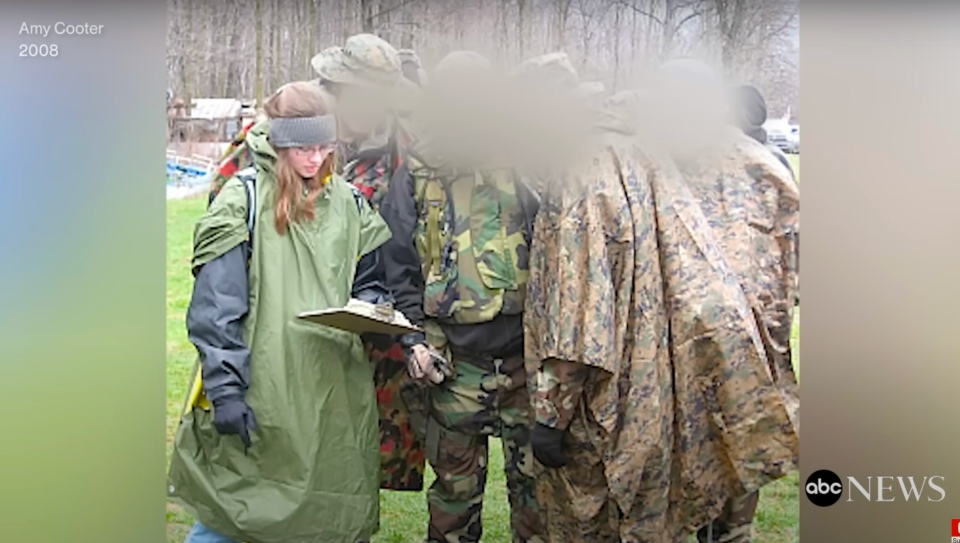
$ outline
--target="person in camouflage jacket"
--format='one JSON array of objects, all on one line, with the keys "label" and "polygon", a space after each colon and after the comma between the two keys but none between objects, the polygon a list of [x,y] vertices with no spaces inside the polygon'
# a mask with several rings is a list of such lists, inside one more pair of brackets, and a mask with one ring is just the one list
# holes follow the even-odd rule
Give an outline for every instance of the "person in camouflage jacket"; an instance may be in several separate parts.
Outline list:
[{"label": "person in camouflage jacket", "polygon": [[[337,103],[336,111],[341,122],[340,152],[343,159],[338,165],[339,174],[363,193],[374,209],[378,210],[391,180],[403,166],[405,150],[410,142],[398,127],[395,117],[396,96],[407,89],[401,81],[401,66],[397,51],[388,42],[369,34],[359,34],[350,37],[342,47],[329,47],[312,59],[312,65],[319,76],[319,84]],[[423,442],[411,428],[409,410],[401,397],[400,390],[410,379],[405,370],[405,354],[400,342],[366,343],[365,347],[375,367],[375,380],[380,419],[381,473],[381,488],[402,491],[422,491],[426,459]]]},{"label": "person in camouflage jacket", "polygon": [[[669,150],[716,237],[728,263],[744,292],[759,332],[772,376],[793,416],[792,425],[798,429],[799,394],[792,364],[790,339],[793,325],[794,306],[799,286],[799,190],[788,162],[770,150],[756,130],[767,114],[761,96],[753,87],[740,88],[740,100],[731,104],[720,80],[708,66],[690,61],[674,61],[663,65],[653,84],[650,99],[651,123],[669,144]],[[697,533],[701,543],[713,542],[728,543],[749,543],[752,538],[752,523],[758,503],[758,492],[752,492],[730,499],[717,519]],[[752,122],[744,122],[744,114],[754,111]],[[750,100],[744,104],[743,94]]]},{"label": "person in camouflage jacket", "polygon": [[550,541],[590,542],[675,543],[720,515],[726,503],[796,469],[800,440],[792,424],[794,413],[770,375],[766,352],[747,300],[703,212],[671,160],[639,132],[637,119],[625,114],[640,96],[622,92],[605,105],[609,111],[559,175],[545,182],[531,250],[525,317],[526,356],[536,422],[530,441],[543,469],[538,478],[538,499]]},{"label": "person in camouflage jacket", "polygon": [[481,513],[487,476],[489,436],[502,439],[513,542],[542,542],[529,437],[531,414],[524,370],[522,312],[527,276],[527,251],[537,207],[536,197],[519,180],[514,170],[491,157],[482,143],[484,86],[493,71],[486,59],[473,52],[457,51],[442,60],[432,75],[430,108],[421,142],[390,186],[381,210],[393,234],[385,253],[389,289],[395,294],[397,307],[414,323],[427,329],[425,334],[409,334],[402,339],[413,361],[431,349],[446,355],[453,365],[453,377],[438,385],[427,385],[425,434],[428,460],[437,476],[428,493],[429,523],[427,537],[429,542],[477,543],[482,535]]}]

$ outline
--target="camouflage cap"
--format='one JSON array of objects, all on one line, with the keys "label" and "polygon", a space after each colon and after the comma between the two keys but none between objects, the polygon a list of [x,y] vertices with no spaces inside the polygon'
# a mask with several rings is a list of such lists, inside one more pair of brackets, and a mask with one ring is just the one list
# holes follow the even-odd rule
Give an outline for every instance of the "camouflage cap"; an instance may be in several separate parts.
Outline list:
[{"label": "camouflage cap", "polygon": [[369,86],[392,85],[401,78],[401,62],[397,51],[386,41],[372,34],[359,34],[349,37],[343,47],[329,47],[311,59],[311,64],[321,79],[339,83]]},{"label": "camouflage cap", "polygon": [[553,52],[528,59],[516,67],[513,74],[516,78],[534,80],[550,84],[555,84],[567,87],[576,86],[580,80],[579,75],[566,53],[560,52]]}]

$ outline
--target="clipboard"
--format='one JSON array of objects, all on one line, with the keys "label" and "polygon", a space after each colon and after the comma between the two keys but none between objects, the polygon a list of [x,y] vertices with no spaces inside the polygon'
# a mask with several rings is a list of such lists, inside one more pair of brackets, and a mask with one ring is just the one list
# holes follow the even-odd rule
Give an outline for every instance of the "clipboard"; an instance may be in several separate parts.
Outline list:
[{"label": "clipboard", "polygon": [[371,333],[377,333],[391,335],[398,335],[413,332],[422,332],[423,329],[410,323],[404,315],[388,304],[374,304],[351,298],[346,307],[302,312],[296,318],[306,321],[358,334]]}]

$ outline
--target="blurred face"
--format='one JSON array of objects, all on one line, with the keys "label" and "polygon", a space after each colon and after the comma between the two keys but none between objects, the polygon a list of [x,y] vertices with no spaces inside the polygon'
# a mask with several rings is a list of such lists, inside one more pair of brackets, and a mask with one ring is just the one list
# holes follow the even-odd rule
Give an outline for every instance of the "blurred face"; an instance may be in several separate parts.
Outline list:
[{"label": "blurred face", "polygon": [[333,151],[333,147],[329,145],[322,145],[320,146],[297,147],[288,149],[287,158],[289,163],[295,172],[303,178],[312,178],[317,175],[320,168]]},{"label": "blurred face", "polygon": [[487,73],[475,73],[461,70],[456,72],[450,71],[438,74],[424,94],[423,106],[420,113],[424,128],[439,151],[451,160],[486,160],[500,153],[505,125],[503,121],[504,111],[501,106],[502,94],[495,77]]},{"label": "blurred face", "polygon": [[345,85],[341,88],[337,106],[338,115],[344,136],[351,137],[366,135],[375,131],[387,118],[390,111],[387,94],[383,89],[353,85]]},{"label": "blurred face", "polygon": [[655,88],[651,96],[649,117],[665,145],[677,155],[685,155],[694,154],[713,144],[726,123],[729,111],[727,100],[722,88],[696,82],[663,79]]}]

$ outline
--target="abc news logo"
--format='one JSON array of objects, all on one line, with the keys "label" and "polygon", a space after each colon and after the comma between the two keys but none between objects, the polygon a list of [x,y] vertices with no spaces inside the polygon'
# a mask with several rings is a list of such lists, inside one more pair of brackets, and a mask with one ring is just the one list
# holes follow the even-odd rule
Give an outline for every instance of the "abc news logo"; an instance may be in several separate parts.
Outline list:
[{"label": "abc news logo", "polygon": [[[846,491],[848,495],[846,502],[859,501],[895,502],[900,493],[904,501],[919,501],[923,498],[930,502],[939,502],[945,499],[945,491],[941,485],[946,481],[943,476],[920,477],[869,476],[865,478],[847,477]],[[821,507],[827,507],[839,502],[844,492],[845,486],[837,474],[829,470],[818,470],[809,476],[804,487],[805,494],[810,502]],[[899,493],[895,489],[899,485]]]}]

